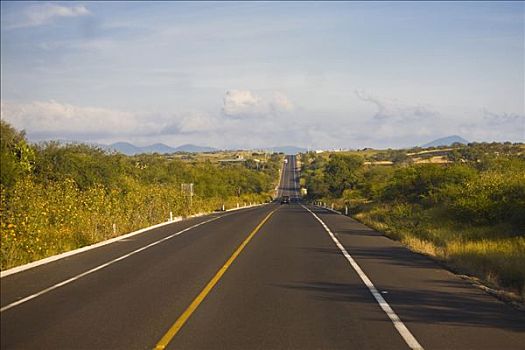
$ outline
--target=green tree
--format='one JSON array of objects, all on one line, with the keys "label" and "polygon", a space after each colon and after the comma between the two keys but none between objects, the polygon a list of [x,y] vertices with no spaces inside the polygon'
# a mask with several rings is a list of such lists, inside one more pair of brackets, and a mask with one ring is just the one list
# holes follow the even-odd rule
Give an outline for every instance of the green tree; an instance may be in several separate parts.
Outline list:
[{"label": "green tree", "polygon": [[330,191],[333,195],[338,197],[341,196],[345,189],[353,189],[359,183],[358,169],[362,166],[363,162],[361,157],[353,155],[332,155],[325,168],[325,176],[328,187]]},{"label": "green tree", "polygon": [[4,186],[8,187],[13,185],[22,175],[32,173],[35,155],[33,148],[26,142],[24,131],[18,131],[12,127],[6,122],[2,120],[0,123],[0,165],[0,183]]}]

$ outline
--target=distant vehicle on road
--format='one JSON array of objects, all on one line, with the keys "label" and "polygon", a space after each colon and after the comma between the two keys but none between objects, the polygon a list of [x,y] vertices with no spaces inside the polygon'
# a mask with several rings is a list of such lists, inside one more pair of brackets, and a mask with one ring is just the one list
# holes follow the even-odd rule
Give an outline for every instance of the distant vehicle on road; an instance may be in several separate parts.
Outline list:
[{"label": "distant vehicle on road", "polygon": [[281,198],[281,202],[279,203],[284,204],[290,204],[290,200],[289,196],[284,196]]}]

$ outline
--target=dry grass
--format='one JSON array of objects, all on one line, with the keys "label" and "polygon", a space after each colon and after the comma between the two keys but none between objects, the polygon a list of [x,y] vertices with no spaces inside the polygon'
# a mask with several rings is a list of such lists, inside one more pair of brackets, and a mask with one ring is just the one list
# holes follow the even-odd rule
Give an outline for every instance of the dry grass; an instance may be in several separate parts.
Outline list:
[{"label": "dry grass", "polygon": [[414,163],[419,164],[448,164],[453,162],[449,160],[444,156],[432,156],[434,157],[426,158],[413,158]]},{"label": "dry grass", "polygon": [[[251,151],[239,150],[241,151],[223,151],[200,153],[177,153],[164,156],[171,159],[175,159],[184,161],[195,162],[204,162],[209,161],[213,163],[216,163],[223,159],[233,159],[239,157],[246,159],[258,159],[264,161],[265,157],[263,152]],[[270,153],[268,153],[269,158]]]},{"label": "dry grass", "polygon": [[388,207],[377,207],[355,214],[354,218],[392,238],[400,241],[414,251],[436,258],[445,263],[458,272],[479,278],[485,284],[494,288],[501,288],[511,292],[521,301],[525,300],[525,237],[509,235],[510,230],[506,225],[473,227],[466,226],[460,227],[455,226],[448,222],[430,217],[428,221],[419,224],[417,229],[413,229],[409,218],[402,221],[394,216]]},{"label": "dry grass", "polygon": [[513,237],[511,238],[503,238],[495,240],[485,240],[470,242],[462,242],[454,241],[447,244],[446,250],[447,260],[464,270],[468,273],[479,277],[493,285],[500,286],[513,286],[516,292],[520,293],[522,298],[525,297],[524,293],[525,269],[525,237]]}]

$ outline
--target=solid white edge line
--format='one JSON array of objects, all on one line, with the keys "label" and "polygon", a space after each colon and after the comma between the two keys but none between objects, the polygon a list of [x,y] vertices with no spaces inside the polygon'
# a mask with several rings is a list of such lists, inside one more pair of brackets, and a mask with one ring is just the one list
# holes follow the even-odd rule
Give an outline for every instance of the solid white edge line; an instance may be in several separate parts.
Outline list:
[{"label": "solid white edge line", "polygon": [[334,213],[337,214],[342,215],[341,212],[337,211],[338,210],[332,209],[327,207],[317,206],[318,207]]},{"label": "solid white edge line", "polygon": [[336,245],[340,250],[353,268],[367,287],[378,303],[383,311],[385,312],[392,322],[399,333],[410,348],[416,350],[422,350],[424,349],[393,310],[382,296],[368,277],[328,227],[317,215],[304,205],[301,206],[312,214],[321,224],[325,230],[330,236]]},{"label": "solid white edge line", "polygon": [[[87,246],[62,253],[19,266],[0,272],[0,278],[2,278],[39,266],[71,256],[90,250],[110,244],[145,232],[151,230],[173,223],[183,221],[182,217],[178,217],[171,221],[164,222],[144,228],[119,236]],[[187,217],[187,219],[208,215],[213,213],[199,213]],[[226,212],[249,208],[260,205],[253,205],[244,207],[228,209]]]}]

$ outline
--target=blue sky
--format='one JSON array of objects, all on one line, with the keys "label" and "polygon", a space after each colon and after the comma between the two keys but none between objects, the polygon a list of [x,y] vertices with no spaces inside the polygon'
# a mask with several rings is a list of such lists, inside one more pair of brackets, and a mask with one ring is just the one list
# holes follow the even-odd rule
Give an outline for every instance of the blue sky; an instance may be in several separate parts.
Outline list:
[{"label": "blue sky", "polygon": [[1,2],[2,118],[19,128],[25,129],[32,140],[63,139],[99,142],[129,141],[139,145],[161,142],[174,146],[189,143],[220,147],[259,147],[290,144],[313,148],[401,147],[421,144],[439,137],[456,134],[472,141],[525,141],[524,80],[524,36],[525,8],[522,2],[143,2]]}]

